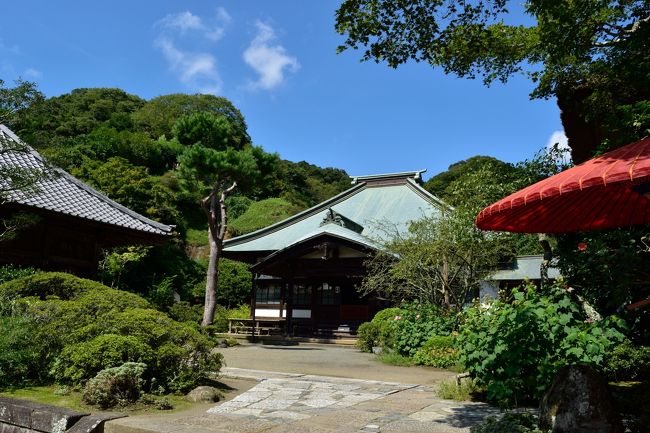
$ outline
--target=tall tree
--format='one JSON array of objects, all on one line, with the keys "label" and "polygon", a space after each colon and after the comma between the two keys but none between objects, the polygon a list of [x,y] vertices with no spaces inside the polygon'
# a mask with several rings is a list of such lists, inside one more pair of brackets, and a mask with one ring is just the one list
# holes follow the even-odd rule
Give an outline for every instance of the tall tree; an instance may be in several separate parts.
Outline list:
[{"label": "tall tree", "polygon": [[448,307],[452,306],[459,309],[473,296],[478,292],[479,282],[496,269],[498,263],[512,254],[508,243],[501,240],[502,235],[481,231],[473,225],[474,210],[458,208],[444,212],[440,215],[424,218],[412,223],[407,233],[389,232],[391,240],[383,245],[383,249],[366,262],[368,274],[360,288],[361,293],[376,293],[383,297],[396,300],[405,299],[416,299],[422,302],[429,302]]},{"label": "tall tree", "polygon": [[228,141],[226,136],[233,130],[223,122],[219,121],[205,123],[201,116],[191,115],[179,120],[178,124],[194,121],[214,129],[208,133],[196,135],[214,137],[218,135],[219,127],[224,138],[211,140],[207,144],[218,144],[218,148],[208,147],[200,141],[192,145],[179,157],[179,177],[185,189],[199,200],[208,224],[209,254],[205,295],[204,315],[202,321],[203,327],[212,324],[217,303],[218,269],[228,225],[228,217],[226,199],[239,185],[245,190],[253,185],[259,180],[261,172],[260,167],[266,166],[277,159],[276,155],[266,153],[260,148],[249,144],[240,149],[231,147],[221,148],[220,144]]},{"label": "tall tree", "polygon": [[524,13],[535,20],[534,25],[506,24],[517,20],[511,12],[512,0],[464,0],[458,1],[436,0],[344,0],[336,13],[336,30],[347,38],[337,51],[365,47],[363,60],[374,60],[396,67],[410,60],[422,61],[461,77],[473,78],[481,76],[487,85],[497,80],[505,82],[515,74],[523,74],[538,84],[531,96],[538,98],[555,97],[561,110],[561,118],[576,164],[590,158],[601,144],[619,145],[647,134],[650,129],[650,88],[648,81],[650,70],[650,3],[645,0],[571,0],[563,1],[529,0],[524,3]]}]

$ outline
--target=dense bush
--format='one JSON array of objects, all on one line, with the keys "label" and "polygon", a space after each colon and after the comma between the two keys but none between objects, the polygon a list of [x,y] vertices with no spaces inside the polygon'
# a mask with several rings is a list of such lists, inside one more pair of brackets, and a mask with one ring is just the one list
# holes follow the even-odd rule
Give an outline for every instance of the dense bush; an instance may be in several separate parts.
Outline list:
[{"label": "dense bush", "polygon": [[[11,300],[12,307],[1,312],[13,314],[7,320],[22,320],[33,324],[25,341],[35,341],[35,347],[42,351],[38,364],[40,371],[50,372],[55,379],[64,383],[80,383],[91,378],[104,368],[116,367],[128,361],[147,362],[147,367],[142,376],[150,387],[153,382],[169,391],[184,391],[204,381],[221,367],[222,355],[211,352],[215,344],[195,326],[177,322],[161,312],[151,309],[149,302],[134,294],[109,288],[98,283],[64,274],[52,273],[41,273],[24,279],[10,282],[0,286],[0,296]],[[35,378],[34,365],[27,363],[28,374]],[[14,334],[6,333],[4,342],[0,336],[0,344],[10,345],[9,336]],[[30,352],[23,351],[27,357]]]},{"label": "dense bush", "polygon": [[203,315],[203,305],[193,305],[188,302],[184,301],[180,301],[173,304],[169,309],[167,313],[173,319],[179,322],[200,323]]},{"label": "dense bush", "polygon": [[49,297],[56,297],[67,301],[83,292],[96,288],[105,288],[102,284],[89,280],[76,277],[65,273],[43,272],[39,272],[32,275],[12,280],[0,285],[0,315],[7,315],[11,314],[11,307],[16,300],[23,297],[37,297],[40,299],[45,299]]},{"label": "dense bush", "polygon": [[636,380],[641,381],[650,380],[650,347],[646,346],[634,346],[628,339],[625,342],[615,347],[607,353],[604,368],[604,372],[611,380],[618,381],[627,381]]},{"label": "dense bush", "polygon": [[47,377],[47,369],[50,352],[47,343],[36,337],[37,324],[33,321],[22,317],[0,317],[0,389],[24,386],[40,382]]},{"label": "dense bush", "polygon": [[414,363],[421,365],[425,365],[438,368],[450,368],[457,364],[458,360],[458,351],[455,347],[455,336],[442,336],[434,335],[427,340],[417,351],[413,357]]},{"label": "dense bush", "polygon": [[545,433],[537,427],[537,421],[534,415],[527,413],[507,413],[500,417],[491,416],[479,425],[470,428],[470,433]]},{"label": "dense bush", "polygon": [[453,331],[457,329],[459,319],[457,314],[450,310],[445,310],[434,304],[426,303],[408,303],[401,306],[402,312],[400,316],[396,316],[391,326],[394,337],[393,348],[400,353],[406,356],[413,357],[421,346],[430,338],[435,335],[440,336],[450,335]]},{"label": "dense bush", "polygon": [[391,333],[392,328],[391,325],[395,318],[400,317],[401,312],[400,308],[393,307],[384,309],[376,313],[371,322],[362,323],[357,330],[358,339],[357,346],[361,351],[367,352],[371,352],[373,347],[390,347]]},{"label": "dense bush", "polygon": [[85,403],[98,406],[103,409],[107,409],[117,406],[126,406],[137,401],[140,396],[142,389],[143,381],[141,377],[147,367],[145,364],[129,362],[116,367],[111,368],[100,371],[97,375],[88,381],[83,391],[82,398]]},{"label": "dense bush", "polygon": [[586,364],[598,367],[603,365],[605,353],[624,338],[617,328],[621,324],[615,317],[598,323],[590,323],[577,304],[573,302],[569,294],[561,287],[552,287],[542,293],[532,285],[520,291],[514,290],[512,303],[496,301],[487,308],[479,305],[469,309],[459,339],[460,361],[477,381],[478,385],[487,388],[488,399],[504,404],[511,404],[520,401],[539,397],[550,385],[553,375],[563,366],[569,364]]},{"label": "dense bush", "polygon": [[56,379],[61,382],[79,383],[83,380],[94,376],[104,369],[119,366],[128,361],[138,362],[148,364],[152,362],[154,358],[152,348],[135,337],[110,334],[103,334],[91,340],[65,346],[53,366],[52,370]]}]

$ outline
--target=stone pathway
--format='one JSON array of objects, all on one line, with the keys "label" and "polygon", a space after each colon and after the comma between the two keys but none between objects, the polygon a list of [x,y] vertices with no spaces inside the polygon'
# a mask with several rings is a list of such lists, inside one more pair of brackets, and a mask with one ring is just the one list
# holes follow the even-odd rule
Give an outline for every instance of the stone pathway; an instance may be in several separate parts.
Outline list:
[{"label": "stone pathway", "polygon": [[[251,416],[265,419],[292,420],[306,419],[325,410],[334,410],[341,409],[389,395],[397,392],[416,387],[418,385],[387,382],[336,378],[310,375],[293,375],[293,377],[270,378],[266,379],[245,393],[232,400],[212,408],[207,412],[214,414],[218,413]],[[232,374],[233,370],[224,369],[226,375]]]},{"label": "stone pathway", "polygon": [[224,368],[221,373],[228,378],[253,380],[257,382],[254,386],[231,400],[212,406],[203,413],[134,417],[113,421],[106,425],[105,433],[149,433],[153,432],[198,433],[371,433],[394,432],[468,433],[470,427],[481,422],[486,416],[499,413],[498,409],[482,403],[458,402],[436,398],[431,386],[372,380],[365,380],[231,368]]}]

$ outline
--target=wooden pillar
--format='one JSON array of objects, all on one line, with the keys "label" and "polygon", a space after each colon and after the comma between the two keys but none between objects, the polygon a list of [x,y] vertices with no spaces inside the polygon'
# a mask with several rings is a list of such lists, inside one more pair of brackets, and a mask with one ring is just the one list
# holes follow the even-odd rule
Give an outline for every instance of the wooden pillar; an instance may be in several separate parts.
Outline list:
[{"label": "wooden pillar", "polygon": [[256,296],[257,286],[256,281],[257,283],[258,274],[253,272],[252,276],[251,297],[251,320],[252,318],[251,335],[252,339],[256,338],[255,337],[255,329],[256,323],[255,319],[256,307]]},{"label": "wooden pillar", "polygon": [[293,336],[292,318],[293,312],[294,285],[293,277],[291,277],[287,285],[287,303],[286,310],[285,335]]}]

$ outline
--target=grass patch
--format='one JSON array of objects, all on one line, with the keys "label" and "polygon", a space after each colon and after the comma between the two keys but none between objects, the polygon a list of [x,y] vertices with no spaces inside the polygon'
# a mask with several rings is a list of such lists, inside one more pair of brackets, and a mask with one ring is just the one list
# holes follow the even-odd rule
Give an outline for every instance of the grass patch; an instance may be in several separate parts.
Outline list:
[{"label": "grass patch", "polygon": [[383,352],[377,356],[378,360],[383,363],[390,365],[401,366],[410,366],[414,365],[413,361],[409,358],[395,352]]},{"label": "grass patch", "polygon": [[476,384],[473,379],[465,379],[460,381],[460,385],[458,385],[455,379],[454,380],[446,381],[440,383],[437,392],[437,394],[440,398],[459,401],[472,401],[477,399],[477,397],[482,391]]},{"label": "grass patch", "polygon": [[[82,403],[81,392],[76,391],[62,392],[62,388],[53,384],[52,386],[37,386],[0,392],[0,396],[25,400],[67,408],[78,411],[85,412],[97,412],[98,408]],[[145,405],[141,403],[136,403],[135,405],[126,407],[116,407],[114,410],[127,413],[130,415],[136,415],[155,412],[163,412],[150,405]],[[175,412],[185,410],[191,407],[193,403],[189,402],[181,395],[167,395],[166,398],[173,405],[173,410],[165,410],[164,413]],[[162,397],[154,397],[158,399]]]},{"label": "grass patch", "polygon": [[202,229],[188,228],[186,232],[186,240],[189,245],[198,246],[208,246],[208,238],[207,229]]}]

